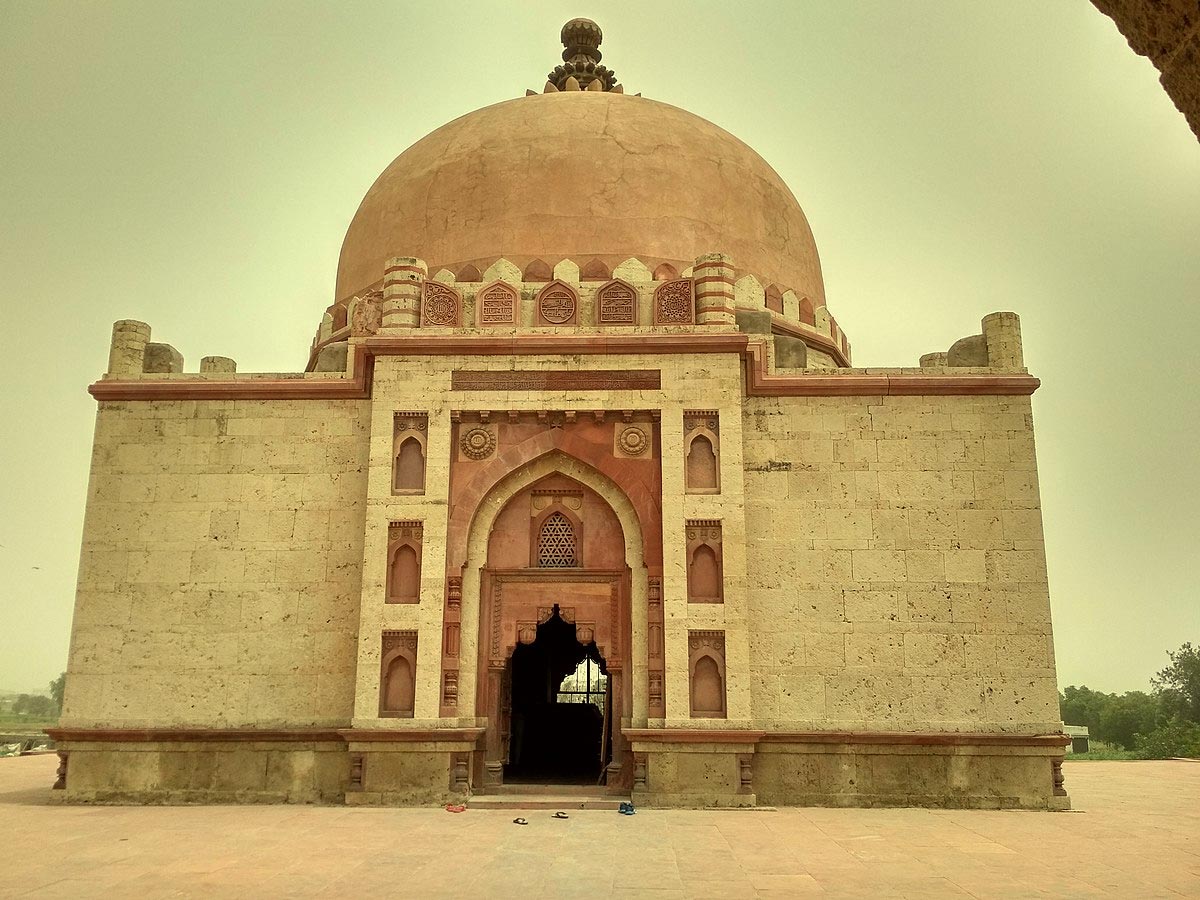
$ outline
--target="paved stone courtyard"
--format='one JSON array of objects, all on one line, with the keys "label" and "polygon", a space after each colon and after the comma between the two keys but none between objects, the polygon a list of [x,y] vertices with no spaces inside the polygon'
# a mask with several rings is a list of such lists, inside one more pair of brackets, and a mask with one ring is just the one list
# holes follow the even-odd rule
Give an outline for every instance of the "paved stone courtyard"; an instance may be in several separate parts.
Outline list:
[{"label": "paved stone courtyard", "polygon": [[438,809],[310,807],[69,807],[49,803],[55,756],[0,759],[0,800],[5,832],[0,844],[0,896],[103,897],[553,897],[828,897],[1200,897],[1200,762],[1078,762],[1064,766],[1076,813],[895,810],[783,809],[776,811],[640,811],[631,818],[607,811],[572,811],[568,820],[553,820],[547,811],[529,810],[527,827],[511,824],[516,812],[478,809],[455,815]]}]

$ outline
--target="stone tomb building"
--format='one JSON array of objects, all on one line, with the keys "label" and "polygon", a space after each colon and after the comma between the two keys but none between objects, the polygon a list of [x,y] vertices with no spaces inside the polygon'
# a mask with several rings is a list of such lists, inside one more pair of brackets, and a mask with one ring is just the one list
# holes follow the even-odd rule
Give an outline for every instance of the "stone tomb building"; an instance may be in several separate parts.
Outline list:
[{"label": "stone tomb building", "polygon": [[1065,743],[1059,718],[1030,399],[1039,382],[1024,369],[1018,316],[997,311],[975,333],[905,369],[852,368],[850,343],[826,303],[816,246],[800,205],[770,166],[737,138],[688,112],[626,92],[601,61],[595,23],[576,19],[562,29],[566,51],[542,91],[470,113],[433,132],[396,158],[366,194],[342,245],[335,301],[323,316],[303,374],[240,374],[231,359],[206,356],[195,374],[140,321],[115,324],[107,374],[91,387],[98,411],[64,712],[56,736],[63,758],[59,783],[70,801],[282,801],[363,804],[438,803],[533,782],[583,783],[654,805],[870,804],[1050,808],[1067,804],[1058,773]]}]

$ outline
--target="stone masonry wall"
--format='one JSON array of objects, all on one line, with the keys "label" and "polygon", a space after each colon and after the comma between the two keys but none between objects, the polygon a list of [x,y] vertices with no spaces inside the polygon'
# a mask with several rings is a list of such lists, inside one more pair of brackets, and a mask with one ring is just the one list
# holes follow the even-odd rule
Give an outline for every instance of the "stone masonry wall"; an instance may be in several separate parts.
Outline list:
[{"label": "stone masonry wall", "polygon": [[205,727],[348,725],[353,702],[369,423],[366,401],[199,401],[103,402],[98,412],[62,725],[72,727],[196,726]]},{"label": "stone masonry wall", "polygon": [[783,730],[957,731],[1039,733],[1059,730],[1053,648],[1030,403],[1028,397],[884,397],[747,399],[743,426],[753,709],[759,727]]}]

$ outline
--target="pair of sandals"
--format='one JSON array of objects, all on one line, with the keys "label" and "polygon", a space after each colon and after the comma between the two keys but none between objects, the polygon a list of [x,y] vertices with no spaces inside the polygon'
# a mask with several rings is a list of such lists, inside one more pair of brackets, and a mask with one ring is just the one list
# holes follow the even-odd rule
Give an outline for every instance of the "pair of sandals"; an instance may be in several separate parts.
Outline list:
[{"label": "pair of sandals", "polygon": [[[558,819],[568,819],[569,817],[566,813],[559,811],[551,815],[551,818]],[[529,825],[528,820],[522,817],[519,817],[513,820],[513,823],[519,825]]]},{"label": "pair of sandals", "polygon": [[636,811],[632,802],[623,801],[619,805],[618,810],[619,814],[626,815],[634,815]]}]

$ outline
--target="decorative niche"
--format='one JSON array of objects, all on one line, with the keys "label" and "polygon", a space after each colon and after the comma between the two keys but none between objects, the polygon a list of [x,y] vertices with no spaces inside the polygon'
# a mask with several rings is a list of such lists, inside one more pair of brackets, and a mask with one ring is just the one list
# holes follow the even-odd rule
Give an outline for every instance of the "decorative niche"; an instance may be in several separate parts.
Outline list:
[{"label": "decorative niche", "polygon": [[386,603],[418,603],[420,599],[423,525],[420,521],[394,521],[389,524],[388,535],[388,557]]},{"label": "decorative niche", "polygon": [[689,603],[723,603],[723,572],[721,523],[717,520],[689,520],[686,525],[687,583],[687,597]]},{"label": "decorative niche", "polygon": [[394,430],[392,454],[393,469],[392,476],[393,494],[424,494],[425,488],[427,449],[428,417],[426,413],[406,412],[395,412],[394,417]]},{"label": "decorative niche", "polygon": [[715,494],[720,493],[720,464],[719,418],[716,411],[686,411],[684,415],[685,492]]},{"label": "decorative niche", "polygon": [[413,717],[415,706],[415,676],[417,653],[417,631],[383,631],[382,638],[380,680],[380,717]]},{"label": "decorative niche", "polygon": [[689,672],[690,716],[694,718],[726,718],[726,690],[725,635],[723,631],[689,631]]}]

